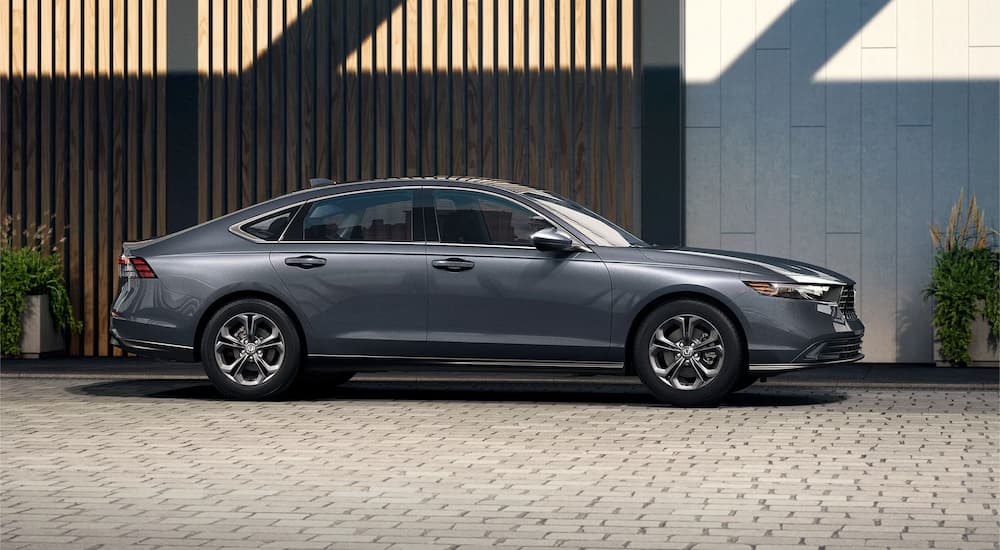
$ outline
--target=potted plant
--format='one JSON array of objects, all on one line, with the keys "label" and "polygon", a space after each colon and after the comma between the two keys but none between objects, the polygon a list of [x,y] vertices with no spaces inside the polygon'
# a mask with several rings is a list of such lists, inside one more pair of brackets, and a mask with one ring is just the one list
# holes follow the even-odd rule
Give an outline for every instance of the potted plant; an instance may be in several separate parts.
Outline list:
[{"label": "potted plant", "polygon": [[31,227],[20,233],[14,230],[16,220],[7,217],[0,230],[0,332],[0,345],[4,356],[36,357],[63,349],[62,329],[80,331],[83,325],[73,317],[72,308],[62,275],[62,257],[57,248],[48,246],[53,233],[49,225]]},{"label": "potted plant", "polygon": [[948,224],[943,230],[935,223],[930,229],[935,254],[930,285],[925,289],[925,298],[934,298],[933,324],[935,331],[935,358],[940,366],[995,366],[999,365],[997,343],[1000,332],[1000,250],[997,245],[999,232],[986,226],[984,212],[978,209],[975,196],[971,196],[968,206],[965,206],[964,194],[960,194],[959,200],[952,209]]}]

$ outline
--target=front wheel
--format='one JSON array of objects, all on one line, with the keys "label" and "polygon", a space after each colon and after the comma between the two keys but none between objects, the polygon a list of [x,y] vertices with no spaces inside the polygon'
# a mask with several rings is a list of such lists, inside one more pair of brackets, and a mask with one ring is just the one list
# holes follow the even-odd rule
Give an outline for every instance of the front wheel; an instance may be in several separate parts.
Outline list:
[{"label": "front wheel", "polygon": [[663,304],[648,314],[639,327],[631,350],[633,363],[639,377],[654,395],[662,401],[673,405],[693,407],[716,405],[730,393],[743,371],[743,347],[737,327],[726,315],[715,306],[696,300],[685,299]]},{"label": "front wheel", "polygon": [[206,373],[216,388],[227,397],[250,400],[274,399],[286,394],[295,382],[300,370],[301,360],[300,336],[294,323],[282,309],[267,301],[256,299],[242,299],[226,305],[214,314],[207,324],[201,341],[201,355]]}]

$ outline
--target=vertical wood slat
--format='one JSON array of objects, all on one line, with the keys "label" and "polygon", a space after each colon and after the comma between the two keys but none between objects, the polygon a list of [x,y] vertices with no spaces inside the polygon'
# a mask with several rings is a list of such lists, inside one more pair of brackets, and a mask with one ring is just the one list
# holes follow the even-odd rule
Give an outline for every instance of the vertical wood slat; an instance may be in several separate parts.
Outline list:
[{"label": "vertical wood slat", "polygon": [[466,154],[468,143],[465,115],[466,99],[465,87],[463,83],[466,78],[465,71],[465,44],[467,25],[464,14],[465,10],[465,2],[461,0],[452,0],[450,17],[446,14],[447,20],[445,24],[450,31],[451,40],[448,78],[451,91],[450,103],[451,145],[449,152],[451,159],[450,167],[447,163],[444,169],[451,174],[459,174],[463,175],[467,173],[466,160]]},{"label": "vertical wood slat", "polygon": [[24,35],[25,33],[24,57],[26,76],[24,88],[26,111],[35,115],[24,120],[24,147],[25,209],[23,213],[23,222],[27,228],[38,225],[39,173],[38,153],[39,139],[39,106],[38,87],[39,53],[38,48],[39,18],[39,2],[29,0],[25,3]]},{"label": "vertical wood slat", "polygon": [[374,169],[372,173],[373,177],[386,177],[389,172],[388,144],[391,131],[388,113],[390,99],[388,89],[389,36],[388,5],[387,0],[379,0],[372,5],[371,37],[373,62],[371,67],[374,117],[364,117],[374,125],[368,129],[372,134],[372,139],[365,142],[373,144],[371,154],[374,158]]},{"label": "vertical wood slat", "polygon": [[[69,137],[68,102],[68,81],[66,77],[69,59],[67,41],[69,35],[68,22],[68,5],[66,0],[55,0],[53,8],[54,56],[53,79],[53,99],[54,119],[53,123],[54,141],[53,161],[54,167],[53,184],[55,197],[53,214],[54,234],[57,241],[66,238],[67,215],[66,217],[69,167],[68,158]],[[67,249],[66,242],[62,242],[58,247],[64,253]],[[69,261],[64,254],[64,267],[68,269]],[[0,36],[5,35],[0,25]]]},{"label": "vertical wood slat", "polygon": [[435,52],[435,29],[434,3],[428,0],[420,0],[419,39],[420,48],[419,57],[419,73],[421,102],[419,100],[421,125],[420,132],[420,172],[426,174],[434,172],[436,160],[436,149],[435,144],[436,132],[435,73],[434,69],[436,61]]},{"label": "vertical wood slat", "polygon": [[284,10],[283,3],[279,1],[273,1],[271,5],[270,22],[270,45],[266,55],[269,59],[270,71],[270,106],[271,145],[269,153],[271,161],[270,178],[271,197],[283,193],[285,176],[284,169],[285,150],[286,144],[284,140],[285,122],[285,86],[284,77],[285,65],[284,61],[285,53],[284,41],[280,40],[284,29]]},{"label": "vertical wood slat", "polygon": [[405,66],[401,68],[405,79],[400,95],[404,96],[403,115],[406,129],[400,128],[400,132],[405,137],[401,145],[404,149],[400,174],[411,176],[420,174],[420,159],[421,119],[421,100],[419,55],[420,41],[420,0],[405,0],[405,14],[402,21],[405,26],[401,33],[405,36],[402,46],[404,53],[401,57]]},{"label": "vertical wood slat", "polygon": [[466,15],[463,27],[466,33],[464,49],[465,61],[464,73],[465,103],[466,159],[464,173],[474,176],[484,176],[481,163],[482,146],[481,123],[483,116],[479,100],[480,94],[481,76],[480,57],[482,50],[480,43],[480,12],[480,0],[467,0],[465,5]]},{"label": "vertical wood slat", "polygon": [[242,72],[239,82],[240,126],[240,193],[239,202],[242,207],[256,202],[256,169],[255,162],[256,128],[255,124],[256,102],[256,73],[253,69],[256,39],[254,24],[256,15],[253,3],[240,3],[240,42],[239,65]]},{"label": "vertical wood slat", "polygon": [[[11,31],[10,10],[11,6],[9,2],[2,7],[3,13],[0,13],[0,38],[0,61],[0,213],[5,219],[10,214],[11,210],[10,200],[11,184],[9,173],[11,162],[11,130],[7,107],[10,100],[10,82],[11,70],[10,47]],[[0,222],[7,223],[4,218]]]},{"label": "vertical wood slat", "polygon": [[109,342],[109,313],[103,305],[113,301],[117,287],[117,251],[121,251],[121,243],[125,240],[123,233],[125,209],[122,201],[127,197],[126,166],[125,158],[126,150],[125,138],[127,117],[125,92],[126,60],[127,52],[125,0],[115,0],[111,5],[111,37],[110,44],[112,57],[111,62],[111,122],[109,126],[111,150],[111,181],[106,200],[109,204],[110,214],[108,233],[110,237],[101,240],[111,246],[100,256],[99,261],[104,271],[101,280],[106,292],[98,308],[100,355],[114,354]]},{"label": "vertical wood slat", "polygon": [[[82,196],[81,251],[83,258],[83,301],[81,315],[83,323],[87,326],[95,326],[93,243],[94,206],[93,202],[97,164],[95,146],[97,141],[95,137],[96,77],[97,73],[96,28],[95,24],[96,10],[95,0],[85,0],[83,12],[84,51],[83,68],[85,77],[82,102],[83,120],[82,144],[83,152],[82,169],[84,174]],[[91,330],[83,334],[83,354],[94,355],[94,337]]]},{"label": "vertical wood slat", "polygon": [[511,82],[512,142],[513,166],[510,177],[519,182],[531,184],[528,180],[529,172],[527,163],[528,147],[526,136],[529,123],[528,115],[529,111],[526,91],[527,73],[531,69],[525,64],[528,47],[527,23],[524,3],[519,0],[511,0],[513,4],[513,13],[510,23],[511,40],[513,53],[510,77]]},{"label": "vertical wood slat", "polygon": [[[11,5],[10,18],[10,61],[11,71],[10,100],[11,104],[10,175],[11,182],[10,205],[13,216],[13,230],[16,234],[24,227],[23,220],[17,218],[23,216],[22,198],[26,189],[24,177],[24,161],[23,157],[24,147],[23,129],[28,119],[23,107],[25,79],[24,54],[24,0],[14,0]],[[19,239],[14,239],[15,249],[20,247]]]},{"label": "vertical wood slat", "polygon": [[[96,278],[94,282],[97,288],[96,300],[93,304],[92,321],[95,327],[93,333],[95,355],[106,355],[107,347],[107,325],[101,322],[103,313],[101,305],[109,303],[108,288],[109,275],[108,268],[110,249],[107,237],[111,232],[110,221],[111,217],[109,200],[113,183],[113,167],[114,163],[113,146],[114,121],[113,117],[114,97],[114,78],[99,78],[96,94],[98,141],[97,159],[98,173],[96,195],[93,199],[97,208],[97,216],[92,226],[93,238],[98,242],[91,261],[96,267]],[[113,75],[113,19],[112,3],[108,1],[98,1],[97,13],[98,21],[97,42],[98,46],[97,59],[97,70],[104,75]]]},{"label": "vertical wood slat", "polygon": [[404,36],[405,0],[400,5],[394,8],[391,2],[387,4],[387,10],[391,12],[388,30],[387,45],[389,53],[387,76],[390,87],[388,108],[389,114],[388,144],[390,157],[387,175],[405,175],[404,137],[406,132],[405,118],[406,114],[403,98],[406,75],[403,61],[404,51]]},{"label": "vertical wood slat", "polygon": [[[51,223],[54,212],[52,201],[55,188],[53,177],[54,160],[53,155],[54,144],[52,95],[53,79],[53,40],[40,40],[39,49],[38,83],[39,107],[40,114],[38,127],[39,197],[39,211],[38,224],[52,227]],[[39,2],[39,17],[38,24],[39,34],[43,34],[53,32],[53,4],[51,0]],[[54,243],[50,238],[45,241],[46,248],[52,247]]]},{"label": "vertical wood slat", "polygon": [[213,0],[210,3],[209,19],[210,67],[209,77],[211,101],[211,133],[209,139],[209,156],[210,178],[208,184],[209,193],[205,193],[211,198],[209,211],[211,217],[218,217],[225,212],[225,196],[227,189],[225,178],[226,165],[225,160],[225,121],[226,107],[225,84],[225,47],[226,43],[225,24],[225,1]]},{"label": "vertical wood slat", "polygon": [[239,86],[240,64],[240,21],[239,12],[242,2],[238,0],[225,0],[225,60],[223,81],[225,85],[225,114],[226,120],[224,161],[226,168],[226,201],[224,212],[234,211],[240,207],[241,188],[240,161],[241,150],[239,146],[242,128],[239,123],[241,90]]},{"label": "vertical wood slat", "polygon": [[198,211],[197,218],[199,222],[205,221],[210,217],[211,207],[211,194],[209,190],[211,182],[210,168],[212,159],[210,147],[211,139],[211,120],[203,108],[211,99],[211,89],[210,78],[211,72],[210,22],[210,6],[211,0],[198,0],[197,30],[198,72],[198,102],[200,110],[197,123],[198,155]]},{"label": "vertical wood slat", "polygon": [[285,131],[284,135],[285,147],[285,172],[283,184],[283,192],[298,190],[303,186],[299,173],[300,165],[300,147],[301,129],[299,125],[299,106],[302,100],[301,94],[300,75],[301,52],[300,47],[301,24],[289,24],[294,21],[298,21],[298,1],[285,3],[285,23],[281,39],[284,43],[284,62],[285,66],[284,85],[286,97],[284,102],[285,108]]},{"label": "vertical wood slat", "polygon": [[496,12],[497,52],[497,67],[496,71],[497,85],[497,176],[504,174],[513,174],[513,154],[511,109],[510,109],[512,89],[511,30],[511,0],[497,0]]},{"label": "vertical wood slat", "polygon": [[329,20],[331,57],[330,62],[330,125],[327,133],[330,134],[330,158],[329,162],[330,170],[329,177],[341,181],[346,180],[346,167],[345,142],[346,138],[345,101],[345,64],[344,59],[347,53],[345,43],[345,14],[341,3],[335,3],[332,7]]},{"label": "vertical wood slat", "polygon": [[[67,290],[77,318],[83,320],[83,282],[81,276],[81,198],[83,165],[81,135],[83,83],[82,85],[84,46],[82,36],[82,5],[78,2],[69,2],[68,37],[69,43],[68,60],[69,142],[68,146],[69,192],[69,237],[64,250],[68,257]],[[73,354],[83,354],[83,339],[74,335],[69,341],[68,351]]]},{"label": "vertical wood slat", "polygon": [[66,276],[77,313],[86,323],[86,333],[70,342],[72,353],[107,354],[107,314],[114,295],[114,259],[121,241],[148,238],[164,232],[167,162],[197,162],[199,221],[303,186],[313,174],[342,179],[442,173],[497,176],[557,190],[628,226],[633,222],[633,0],[379,0],[373,3],[300,1],[198,2],[198,159],[167,159],[165,145],[166,6],[164,0],[45,0],[41,4],[12,0],[0,31],[11,39],[0,44],[0,71],[10,75],[0,92],[5,105],[0,130],[5,131],[0,172],[3,212],[21,215],[23,225],[52,209],[57,236],[66,233]]},{"label": "vertical wood slat", "polygon": [[[263,201],[271,195],[271,182],[269,145],[271,140],[270,117],[271,102],[269,61],[266,55],[270,41],[269,27],[270,15],[267,1],[258,1],[255,16],[256,30],[254,48],[256,59],[254,71],[255,79],[256,106],[255,149],[254,154],[256,161],[256,201]],[[199,124],[206,118],[204,113],[199,114]],[[208,55],[199,50],[199,56]],[[199,110],[204,103],[199,101]]]},{"label": "vertical wood slat", "polygon": [[496,137],[497,129],[496,118],[497,110],[496,105],[498,93],[496,83],[497,76],[496,69],[496,21],[495,16],[496,0],[482,0],[480,24],[482,29],[481,44],[481,63],[482,83],[480,91],[482,106],[481,130],[482,136],[482,174],[488,177],[496,177],[497,173],[496,158]]},{"label": "vertical wood slat", "polygon": [[300,43],[301,58],[300,75],[301,97],[299,115],[301,137],[299,163],[299,178],[298,189],[306,185],[309,178],[318,176],[315,169],[316,117],[316,77],[317,71],[315,46],[316,22],[313,11],[313,3],[309,0],[301,0],[301,14],[299,18],[301,30]]},{"label": "vertical wood slat", "polygon": [[331,21],[331,2],[319,1],[314,4],[315,19],[314,28],[314,60],[316,68],[315,81],[315,109],[314,113],[315,147],[315,158],[313,162],[313,175],[332,179],[334,175],[330,166],[331,149],[330,140],[334,127],[330,121],[332,102],[330,80],[333,47],[330,42],[336,40]]},{"label": "vertical wood slat", "polygon": [[155,0],[142,0],[140,7],[140,63],[141,67],[140,76],[141,81],[140,88],[141,132],[140,136],[142,165],[140,170],[141,178],[140,188],[141,200],[142,224],[140,239],[148,239],[155,234],[155,220],[154,205],[159,204],[155,195],[155,175],[156,119],[155,44],[155,23],[153,15],[155,14]]},{"label": "vertical wood slat", "polygon": [[360,179],[361,169],[359,163],[361,155],[359,151],[361,139],[359,128],[360,117],[359,106],[360,64],[361,52],[358,46],[361,34],[361,17],[359,8],[356,2],[347,2],[344,6],[344,16],[343,25],[345,39],[342,52],[345,59],[342,65],[345,98],[344,109],[344,153],[345,157],[344,172],[344,180]]}]

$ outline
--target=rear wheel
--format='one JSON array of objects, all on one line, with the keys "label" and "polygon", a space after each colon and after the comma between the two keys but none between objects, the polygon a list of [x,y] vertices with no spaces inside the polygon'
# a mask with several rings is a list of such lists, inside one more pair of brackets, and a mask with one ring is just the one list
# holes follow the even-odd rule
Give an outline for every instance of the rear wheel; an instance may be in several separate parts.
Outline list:
[{"label": "rear wheel", "polygon": [[712,305],[696,300],[685,299],[663,304],[649,313],[638,328],[631,352],[637,374],[654,395],[663,402],[680,406],[714,406],[731,392],[743,372],[743,348],[737,328],[727,315]]},{"label": "rear wheel", "polygon": [[294,323],[282,309],[271,303],[260,299],[242,299],[222,307],[207,323],[201,343],[201,355],[206,373],[216,388],[226,396],[239,399],[275,399],[287,393],[297,379],[301,364],[300,336]]}]

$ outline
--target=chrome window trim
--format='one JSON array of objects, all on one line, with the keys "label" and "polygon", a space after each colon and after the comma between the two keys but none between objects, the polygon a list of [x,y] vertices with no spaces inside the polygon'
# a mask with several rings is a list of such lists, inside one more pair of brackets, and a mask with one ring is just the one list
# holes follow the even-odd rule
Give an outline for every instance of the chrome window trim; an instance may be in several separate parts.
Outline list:
[{"label": "chrome window trim", "polygon": [[372,193],[388,191],[428,189],[432,191],[438,189],[458,190],[492,195],[520,205],[540,217],[558,229],[567,233],[572,237],[577,252],[593,253],[592,249],[580,240],[560,223],[523,201],[498,193],[483,189],[454,186],[440,186],[409,185],[405,186],[357,190],[311,198],[287,205],[230,225],[228,230],[235,235],[249,241],[259,244],[381,244],[455,246],[501,248],[531,250],[538,250],[534,247],[523,245],[506,245],[463,243],[451,243],[436,241],[317,241],[307,240],[284,240],[287,227],[277,241],[269,241],[261,239],[242,231],[241,227],[255,222],[286,210],[295,208],[293,219],[305,204],[338,197],[364,193]]}]

